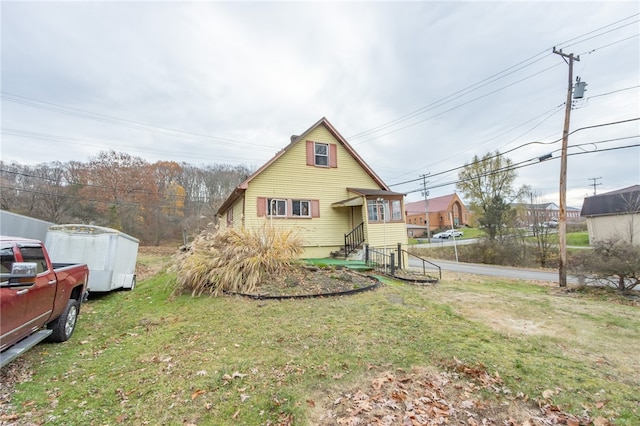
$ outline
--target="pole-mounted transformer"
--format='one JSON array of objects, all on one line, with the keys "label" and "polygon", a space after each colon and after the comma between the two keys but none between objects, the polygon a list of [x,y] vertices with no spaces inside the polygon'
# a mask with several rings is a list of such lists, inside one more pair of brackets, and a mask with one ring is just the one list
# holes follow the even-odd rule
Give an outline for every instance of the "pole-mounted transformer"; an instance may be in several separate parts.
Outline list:
[{"label": "pole-mounted transformer", "polygon": [[580,80],[580,77],[577,77],[576,80],[574,87],[573,95],[573,99],[581,99],[584,97],[584,93],[586,90],[587,83]]}]

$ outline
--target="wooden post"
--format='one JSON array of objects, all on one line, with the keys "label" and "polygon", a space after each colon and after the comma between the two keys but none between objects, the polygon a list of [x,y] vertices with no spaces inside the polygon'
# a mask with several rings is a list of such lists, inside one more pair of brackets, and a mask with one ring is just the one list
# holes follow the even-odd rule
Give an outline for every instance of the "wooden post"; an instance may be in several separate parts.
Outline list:
[{"label": "wooden post", "polygon": [[579,56],[575,58],[573,54],[565,54],[560,50],[556,50],[554,46],[553,53],[558,54],[567,60],[568,59],[569,70],[567,96],[566,95],[565,116],[562,141],[560,173],[559,216],[558,229],[559,251],[559,287],[566,287],[567,283],[567,262],[566,239],[566,191],[567,169],[567,158],[568,140],[570,124],[570,115],[572,103],[573,71],[573,65],[574,61],[579,61]]},{"label": "wooden post", "polygon": [[395,272],[396,268],[395,265],[395,261],[394,257],[395,253],[391,252],[390,255],[390,272],[392,276],[395,276]]}]

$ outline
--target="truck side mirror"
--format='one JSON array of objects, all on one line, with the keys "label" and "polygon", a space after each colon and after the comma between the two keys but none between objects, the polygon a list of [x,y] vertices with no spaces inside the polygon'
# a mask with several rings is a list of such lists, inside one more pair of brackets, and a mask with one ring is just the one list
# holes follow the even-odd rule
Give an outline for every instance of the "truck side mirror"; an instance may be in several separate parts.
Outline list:
[{"label": "truck side mirror", "polygon": [[16,262],[12,264],[11,273],[8,277],[8,283],[10,287],[19,286],[29,286],[35,284],[35,279],[37,275],[37,266],[38,266],[36,262]]}]

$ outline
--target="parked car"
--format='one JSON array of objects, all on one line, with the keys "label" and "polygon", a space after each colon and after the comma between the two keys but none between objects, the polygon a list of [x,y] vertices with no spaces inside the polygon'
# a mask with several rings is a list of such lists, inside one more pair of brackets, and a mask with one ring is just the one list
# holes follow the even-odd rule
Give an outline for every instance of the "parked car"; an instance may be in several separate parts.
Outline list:
[{"label": "parked car", "polygon": [[458,230],[447,230],[433,235],[433,238],[440,239],[448,239],[452,237],[458,238],[462,236],[463,236],[463,232]]},{"label": "parked car", "polygon": [[39,240],[0,236],[0,243],[0,367],[2,367],[44,339],[56,342],[63,342],[70,338],[75,328],[81,304],[86,299],[89,270],[86,264],[60,263],[52,263],[44,245]]}]

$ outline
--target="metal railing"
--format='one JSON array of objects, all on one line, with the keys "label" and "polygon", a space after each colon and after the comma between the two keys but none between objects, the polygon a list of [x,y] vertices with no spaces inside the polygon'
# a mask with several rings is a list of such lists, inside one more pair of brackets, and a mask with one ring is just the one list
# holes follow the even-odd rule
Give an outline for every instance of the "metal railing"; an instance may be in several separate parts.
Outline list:
[{"label": "metal railing", "polygon": [[364,233],[364,222],[362,222],[351,231],[344,235],[344,245],[345,257],[362,245],[365,240]]},{"label": "metal railing", "polygon": [[410,266],[409,261],[403,266],[404,255],[406,254],[408,259],[411,257],[421,260],[422,272],[423,277],[428,277],[427,270],[436,268],[438,275],[438,280],[442,280],[442,271],[440,266],[428,260],[414,254],[402,248],[400,242],[397,247],[393,249],[381,248],[374,249],[365,244],[365,262],[377,272],[393,276],[396,276],[396,271],[403,270],[409,271]]},{"label": "metal railing", "polygon": [[423,275],[427,274],[426,270],[427,270],[426,264],[428,264],[436,268],[437,268],[438,272],[439,280],[443,279],[442,278],[442,274],[441,267],[430,261],[414,254],[406,250],[400,248],[400,252],[402,253],[406,253],[409,257],[413,257],[422,261],[422,271]]},{"label": "metal railing", "polygon": [[365,250],[365,261],[367,265],[373,268],[376,272],[392,276],[395,275],[396,268],[395,259],[395,252],[388,253],[375,249],[373,249],[367,246]]}]

